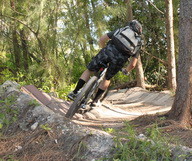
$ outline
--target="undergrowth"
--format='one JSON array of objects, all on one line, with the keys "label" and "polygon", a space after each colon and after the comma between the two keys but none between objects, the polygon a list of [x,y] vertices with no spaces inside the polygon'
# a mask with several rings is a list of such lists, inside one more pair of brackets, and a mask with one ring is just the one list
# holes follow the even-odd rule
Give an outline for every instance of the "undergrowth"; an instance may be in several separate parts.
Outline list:
[{"label": "undergrowth", "polygon": [[16,97],[10,96],[4,99],[5,100],[0,100],[0,135],[2,135],[2,131],[7,129],[9,126],[10,125],[16,121],[17,121],[18,117],[18,108],[17,108],[11,105],[15,104],[14,103],[16,99]]},{"label": "undergrowth", "polygon": [[107,129],[104,131],[111,133],[115,135],[115,140],[114,138],[115,143],[114,152],[115,153],[111,159],[114,161],[170,161],[171,159],[171,152],[168,146],[167,146],[170,141],[168,138],[163,137],[163,136],[156,125],[153,126],[155,127],[149,128],[147,129],[145,135],[144,134],[140,134],[138,138],[135,129],[134,131],[134,127],[127,122],[125,122],[125,128],[121,129],[121,131],[119,130]]}]

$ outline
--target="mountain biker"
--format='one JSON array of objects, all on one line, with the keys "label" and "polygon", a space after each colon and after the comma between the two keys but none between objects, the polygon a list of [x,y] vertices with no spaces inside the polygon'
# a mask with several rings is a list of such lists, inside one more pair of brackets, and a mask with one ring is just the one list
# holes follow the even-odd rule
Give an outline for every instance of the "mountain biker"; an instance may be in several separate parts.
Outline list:
[{"label": "mountain biker", "polygon": [[[131,70],[135,68],[139,55],[139,51],[142,45],[141,41],[142,27],[140,23],[136,20],[132,20],[127,25],[134,33],[135,38],[137,38],[138,42],[136,47],[135,45],[134,53],[132,53],[128,50],[125,49],[120,42],[115,40],[114,38],[117,33],[119,29],[116,30],[108,33],[102,36],[99,40],[99,44],[102,49],[99,52],[92,60],[88,65],[87,68],[82,74],[74,90],[68,94],[68,98],[72,100],[74,100],[77,96],[80,90],[89,79],[92,74],[94,74],[94,72],[98,72],[101,67],[103,67],[102,64],[108,65],[106,76],[102,82],[101,83],[94,99],[93,100],[91,105],[93,106],[95,101],[96,102],[97,102],[101,96],[108,87],[110,83],[110,79],[119,71],[120,71],[121,69],[124,74],[128,74]],[[133,57],[132,58],[130,62],[126,68],[123,68],[124,64],[127,62],[129,57]]]}]

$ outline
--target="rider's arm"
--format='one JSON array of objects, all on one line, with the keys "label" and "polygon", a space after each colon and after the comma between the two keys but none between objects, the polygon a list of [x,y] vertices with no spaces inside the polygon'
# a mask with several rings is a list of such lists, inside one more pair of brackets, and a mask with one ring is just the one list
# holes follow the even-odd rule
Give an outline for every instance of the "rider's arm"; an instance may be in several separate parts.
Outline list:
[{"label": "rider's arm", "polygon": [[106,44],[110,38],[109,38],[107,34],[104,34],[106,35],[101,36],[99,40],[99,45],[101,48],[105,47]]},{"label": "rider's arm", "polygon": [[109,32],[106,34],[102,36],[101,37],[99,40],[99,45],[101,48],[105,47],[107,42],[111,39],[112,39],[113,36],[116,31],[116,30]]},{"label": "rider's arm", "polygon": [[126,68],[126,72],[127,71],[126,73],[130,73],[129,72],[134,69],[137,63],[138,59],[140,55],[140,54],[139,50],[138,50],[135,55],[133,55],[129,64]]},{"label": "rider's arm", "polygon": [[138,58],[136,57],[132,57],[132,59],[131,59],[129,64],[126,68],[126,69],[128,73],[135,68],[136,64],[137,64]]}]

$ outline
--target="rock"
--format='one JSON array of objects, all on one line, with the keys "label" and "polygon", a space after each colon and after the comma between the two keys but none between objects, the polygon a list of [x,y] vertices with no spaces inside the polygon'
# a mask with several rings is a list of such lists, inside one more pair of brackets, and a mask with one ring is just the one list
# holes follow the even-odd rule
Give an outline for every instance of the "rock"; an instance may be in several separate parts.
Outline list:
[{"label": "rock", "polygon": [[71,122],[67,122],[63,123],[61,127],[60,126],[63,135],[59,138],[57,139],[58,143],[64,142],[62,144],[66,146],[62,149],[70,155],[74,157],[74,160],[78,158],[80,161],[81,159],[84,161],[99,160],[103,158],[109,158],[112,154],[112,149],[114,146],[113,136],[107,133],[100,130],[96,130],[91,128],[87,128],[76,124]]},{"label": "rock", "polygon": [[86,156],[86,159],[87,161],[95,159],[100,159],[106,157],[108,157],[109,158],[112,153],[112,151],[111,151],[114,145],[113,138],[112,136],[104,132],[100,131],[95,131],[94,133],[93,131],[92,137],[88,137],[85,142],[87,143],[87,149],[85,153],[84,152],[84,156]]},{"label": "rock", "polygon": [[184,146],[177,146],[173,145],[171,149],[173,157],[172,155],[172,159],[174,160],[181,161],[191,161],[192,159],[192,149]]},{"label": "rock", "polygon": [[0,86],[0,98],[4,98],[8,97],[12,95],[15,96],[20,93],[20,89],[19,91],[20,85],[15,82],[10,81],[6,81],[3,85]]},{"label": "rock", "polygon": [[15,151],[21,150],[22,148],[22,146],[16,146]]},{"label": "rock", "polygon": [[37,128],[38,124],[38,122],[36,122],[31,126],[31,130],[35,130]]}]

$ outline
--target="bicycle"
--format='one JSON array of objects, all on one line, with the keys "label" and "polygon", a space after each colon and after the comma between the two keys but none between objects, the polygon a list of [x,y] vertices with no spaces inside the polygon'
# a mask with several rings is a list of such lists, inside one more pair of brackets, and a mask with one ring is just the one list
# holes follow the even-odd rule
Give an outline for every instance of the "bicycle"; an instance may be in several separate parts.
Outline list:
[{"label": "bicycle", "polygon": [[85,109],[84,108],[91,99],[93,99],[97,91],[100,84],[104,78],[106,74],[107,68],[107,66],[103,64],[104,67],[102,68],[100,68],[99,73],[98,71],[97,75],[92,76],[83,88],[81,92],[79,93],[77,97],[72,104],[68,110],[65,116],[65,117],[70,118],[72,118],[77,111],[81,108],[81,109]]}]

